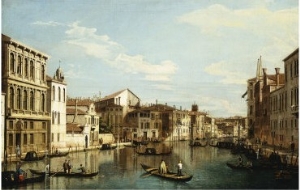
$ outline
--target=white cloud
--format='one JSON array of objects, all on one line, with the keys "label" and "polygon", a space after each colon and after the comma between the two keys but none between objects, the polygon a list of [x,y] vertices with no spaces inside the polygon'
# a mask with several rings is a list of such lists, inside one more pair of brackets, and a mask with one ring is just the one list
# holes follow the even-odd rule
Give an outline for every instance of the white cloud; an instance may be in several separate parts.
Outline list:
[{"label": "white cloud", "polygon": [[97,30],[96,28],[90,28],[79,26],[79,22],[76,22],[68,26],[71,28],[65,32],[68,37],[67,43],[78,46],[82,48],[86,54],[102,60],[105,63],[121,71],[126,73],[141,74],[145,75],[144,79],[152,81],[170,81],[172,75],[176,74],[177,66],[173,62],[169,60],[163,61],[158,64],[154,64],[146,61],[143,55],[136,55],[132,56],[125,53],[124,47],[117,43],[113,41],[106,35],[100,36],[96,34]]},{"label": "white cloud", "polygon": [[50,26],[61,26],[65,24],[63,24],[58,22],[52,21],[45,22],[41,21],[37,21],[32,23],[34,25]]},{"label": "white cloud", "polygon": [[263,7],[260,7],[256,9],[247,9],[233,10],[219,4],[215,4],[208,7],[209,8],[197,10],[178,17],[178,23],[186,23],[200,28],[202,33],[219,36],[224,34],[224,29],[228,28],[235,29],[245,30],[250,31],[257,35],[262,35],[266,37],[276,35],[295,36],[295,39],[298,33],[298,8],[294,8],[283,10],[275,11],[271,11]]},{"label": "white cloud", "polygon": [[221,76],[222,78],[220,81],[221,83],[226,84],[246,84],[247,78],[247,76],[243,73],[240,71],[233,70],[235,69],[235,67],[223,61],[221,61],[217,63],[214,63],[205,67],[204,70],[206,72],[209,74],[217,76]]}]

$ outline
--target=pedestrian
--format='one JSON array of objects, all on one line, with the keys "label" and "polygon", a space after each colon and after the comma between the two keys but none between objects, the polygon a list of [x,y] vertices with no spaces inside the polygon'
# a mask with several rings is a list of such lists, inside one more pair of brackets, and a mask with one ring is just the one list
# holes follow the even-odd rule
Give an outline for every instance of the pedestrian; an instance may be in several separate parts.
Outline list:
[{"label": "pedestrian", "polygon": [[159,169],[160,168],[159,172],[162,174],[168,173],[167,172],[167,170],[166,165],[164,160],[162,159],[160,165]]},{"label": "pedestrian", "polygon": [[180,176],[182,175],[182,170],[183,166],[181,161],[180,160],[177,166],[178,166],[178,171],[177,175]]},{"label": "pedestrian", "polygon": [[17,145],[16,148],[16,155],[19,159],[21,157],[21,153],[19,145]]},{"label": "pedestrian", "polygon": [[64,173],[67,173],[68,169],[68,163],[66,159],[65,162],[63,164]]},{"label": "pedestrian", "polygon": [[68,173],[71,173],[71,170],[72,166],[70,160],[68,160],[68,166],[67,164],[68,168]]},{"label": "pedestrian", "polygon": [[81,170],[81,173],[86,173],[86,171],[85,167],[81,164],[80,165],[79,170]]},{"label": "pedestrian", "polygon": [[49,174],[50,169],[50,165],[48,163],[45,167],[45,173],[48,174]]}]

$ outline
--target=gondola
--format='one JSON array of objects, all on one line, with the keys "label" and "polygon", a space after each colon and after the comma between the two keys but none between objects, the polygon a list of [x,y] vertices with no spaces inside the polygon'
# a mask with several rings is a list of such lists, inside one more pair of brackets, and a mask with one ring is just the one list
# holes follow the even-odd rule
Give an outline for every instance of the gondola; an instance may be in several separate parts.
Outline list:
[{"label": "gondola", "polygon": [[43,182],[45,178],[45,175],[38,176],[36,177],[24,178],[24,180],[19,180],[19,177],[15,171],[3,171],[1,176],[2,180],[2,188],[7,188],[16,186],[25,185],[31,183]]},{"label": "gondola", "polygon": [[[76,172],[66,173],[62,171],[54,172],[56,171],[51,171],[47,174],[49,174],[49,176],[62,177],[93,177],[97,175],[98,175],[98,170],[97,172],[85,173],[78,173]],[[45,175],[45,172],[40,170],[29,169],[32,174],[39,175]]]},{"label": "gondola", "polygon": [[47,156],[51,158],[54,157],[63,157],[68,155],[70,153],[68,152],[59,152],[57,153],[50,154]]},{"label": "gondola", "polygon": [[254,169],[250,166],[235,164],[227,162],[227,164],[226,162],[227,166],[233,169],[244,170],[250,170]]},{"label": "gondola", "polygon": [[117,145],[113,144],[102,144],[101,148],[99,149],[102,150],[110,150],[118,148],[117,147]]},{"label": "gondola", "polygon": [[209,143],[205,140],[192,140],[189,145],[192,147],[206,147],[208,144]]},{"label": "gondola", "polygon": [[186,182],[191,180],[193,176],[194,175],[184,174],[183,172],[183,175],[177,175],[177,173],[171,172],[169,172],[165,174],[160,174],[158,168],[153,168],[155,167],[148,166],[144,164],[141,164],[142,168],[146,171],[146,173],[156,176],[166,179],[180,182]]},{"label": "gondola", "polygon": [[144,150],[136,150],[136,153],[140,155],[170,155],[172,152],[172,150],[170,149],[165,152],[159,152],[154,148],[147,148],[143,151]]},{"label": "gondola", "polygon": [[34,151],[30,151],[29,153],[28,151],[25,157],[26,158],[21,158],[21,161],[34,161],[43,160],[45,157],[45,155],[40,156]]}]

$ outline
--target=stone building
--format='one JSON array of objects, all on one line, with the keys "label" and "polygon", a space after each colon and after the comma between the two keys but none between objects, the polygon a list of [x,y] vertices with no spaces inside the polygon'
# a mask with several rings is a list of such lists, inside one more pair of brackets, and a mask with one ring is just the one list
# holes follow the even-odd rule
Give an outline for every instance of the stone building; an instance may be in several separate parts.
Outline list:
[{"label": "stone building", "polygon": [[47,134],[48,126],[50,119],[49,109],[47,104],[48,92],[47,93],[48,88],[46,78],[47,61],[49,57],[48,55],[23,44],[5,35],[2,35],[2,93],[6,94],[5,100],[6,104],[5,111],[5,123],[4,127],[6,128],[6,147],[8,156],[15,155],[15,149],[17,145],[19,145],[23,154],[29,151],[34,150],[38,152],[44,152],[47,148],[48,137]]},{"label": "stone building", "polygon": [[66,142],[68,147],[87,148],[94,146],[99,146],[99,124],[100,120],[99,116],[96,112],[94,101],[90,99],[86,99],[74,98],[76,99],[67,98],[67,105],[66,103],[67,108],[66,115],[67,127]]},{"label": "stone building", "polygon": [[49,135],[48,141],[48,145],[49,145],[48,149],[52,154],[56,149],[59,151],[64,148],[66,148],[66,107],[67,89],[67,85],[62,71],[60,67],[56,70],[56,71],[53,77],[53,78],[47,76],[48,93],[49,97],[47,102],[47,106],[49,109],[50,114],[51,112],[51,120],[48,126],[48,137]]},{"label": "stone building", "polygon": [[100,116],[101,121],[101,125],[105,126],[108,129],[113,133],[115,140],[124,141],[129,138],[130,127],[124,123],[124,119],[127,113],[136,109],[140,108],[140,101],[139,97],[135,95],[132,91],[128,89],[123,90],[119,91],[104,97],[105,98],[100,97],[98,101],[95,101],[95,108],[97,112]]},{"label": "stone building", "polygon": [[298,48],[283,60],[284,64],[284,71],[285,75],[284,79],[285,85],[270,93],[270,131],[268,140],[268,144],[272,144],[276,146],[281,146],[286,148],[290,148],[291,144],[294,143],[296,149],[298,149],[298,142],[299,138],[298,136],[299,130],[298,126],[299,124],[298,120],[299,116],[299,109],[298,105],[299,101],[298,99],[299,95],[298,93],[299,77],[298,73],[299,69],[298,65],[299,57],[299,50]]}]

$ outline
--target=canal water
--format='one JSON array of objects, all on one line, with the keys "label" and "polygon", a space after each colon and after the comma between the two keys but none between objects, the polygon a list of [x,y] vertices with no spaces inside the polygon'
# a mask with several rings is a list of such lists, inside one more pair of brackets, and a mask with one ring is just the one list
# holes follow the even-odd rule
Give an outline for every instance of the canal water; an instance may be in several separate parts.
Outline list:
[{"label": "canal water", "polygon": [[[189,147],[188,141],[168,142],[167,146],[173,146],[173,154],[166,156],[149,156],[137,155],[134,148],[126,147],[113,150],[94,150],[83,152],[75,152],[71,153],[66,157],[49,159],[51,170],[58,171],[62,171],[62,166],[65,159],[71,160],[73,167],[73,171],[78,172],[79,165],[82,164],[90,171],[100,171],[96,177],[87,178],[47,177],[44,183],[30,184],[19,189],[298,189],[298,178],[288,182],[282,182],[274,180],[274,171],[270,170],[261,171],[241,170],[233,170],[226,165],[226,162],[238,162],[238,156],[230,154],[230,150],[217,148],[208,146],[206,147]],[[164,159],[170,170],[176,171],[176,164],[181,160],[183,164],[183,172],[194,174],[192,180],[188,182],[178,182],[170,181],[146,174],[140,165],[140,163],[158,167],[161,159]],[[44,169],[47,159],[40,161],[29,163],[23,163],[22,169],[26,171],[28,176],[33,176],[28,169]],[[11,164],[7,168],[15,170],[15,164]],[[151,146],[158,146],[156,143]]]}]

